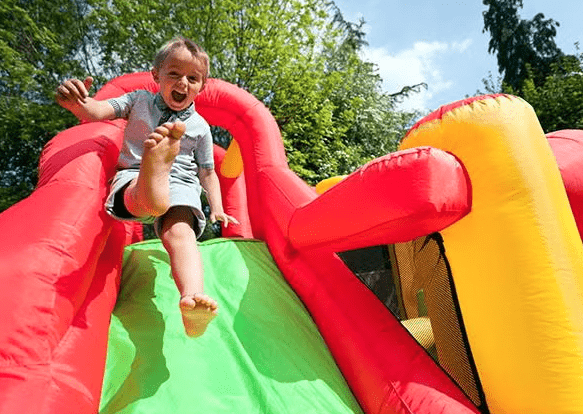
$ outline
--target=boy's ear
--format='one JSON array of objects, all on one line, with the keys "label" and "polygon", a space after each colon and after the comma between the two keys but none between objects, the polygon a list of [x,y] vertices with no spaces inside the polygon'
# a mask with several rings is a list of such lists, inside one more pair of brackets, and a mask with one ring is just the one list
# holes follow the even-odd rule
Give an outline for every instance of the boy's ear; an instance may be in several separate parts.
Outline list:
[{"label": "boy's ear", "polygon": [[157,69],[156,68],[152,68],[151,71],[151,73],[153,77],[155,82],[158,83],[159,83],[159,74]]}]

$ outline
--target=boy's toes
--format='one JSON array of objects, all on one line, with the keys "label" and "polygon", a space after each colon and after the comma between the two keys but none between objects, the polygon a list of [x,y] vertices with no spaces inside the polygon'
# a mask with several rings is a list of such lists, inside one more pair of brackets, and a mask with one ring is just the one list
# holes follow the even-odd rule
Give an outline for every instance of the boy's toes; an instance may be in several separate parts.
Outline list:
[{"label": "boy's toes", "polygon": [[191,308],[200,307],[207,308],[212,311],[215,311],[218,307],[218,303],[210,297],[204,294],[196,294],[192,295],[186,295],[181,298],[180,303],[181,308]]},{"label": "boy's toes", "polygon": [[165,137],[169,135],[172,128],[172,124],[166,123],[165,124],[157,126],[154,131],[154,134],[158,134],[160,136],[160,140],[164,137]]},{"label": "boy's toes", "polygon": [[180,307],[184,309],[190,309],[194,308],[197,304],[196,300],[195,300],[194,296],[193,296],[187,295],[189,296],[183,296],[180,300]]},{"label": "boy's toes", "polygon": [[152,138],[148,138],[143,142],[143,146],[146,148],[152,148],[156,146],[157,142],[156,140]]},{"label": "boy's toes", "polygon": [[172,128],[170,132],[170,136],[175,139],[180,139],[183,135],[186,129],[186,125],[181,121],[179,120],[174,123]]},{"label": "boy's toes", "polygon": [[181,297],[180,305],[185,332],[190,337],[198,337],[204,333],[208,325],[217,315],[217,309],[216,302],[209,297],[203,294],[196,294]]},{"label": "boy's toes", "polygon": [[217,308],[217,302],[210,297],[206,295],[202,294],[196,294],[195,296],[194,294],[194,299],[197,305],[202,305],[206,307],[211,308],[211,310],[213,310]]}]

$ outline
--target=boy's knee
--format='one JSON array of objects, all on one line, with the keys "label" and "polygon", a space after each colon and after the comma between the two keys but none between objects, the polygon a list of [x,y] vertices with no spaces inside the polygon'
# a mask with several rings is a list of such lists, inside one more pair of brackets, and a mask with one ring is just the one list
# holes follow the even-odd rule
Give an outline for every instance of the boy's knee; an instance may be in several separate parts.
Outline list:
[{"label": "boy's knee", "polygon": [[180,241],[190,237],[194,234],[193,223],[193,215],[190,209],[180,206],[178,207],[172,207],[164,216],[160,218],[161,222],[161,232],[160,237],[164,243],[164,241],[169,242]]}]

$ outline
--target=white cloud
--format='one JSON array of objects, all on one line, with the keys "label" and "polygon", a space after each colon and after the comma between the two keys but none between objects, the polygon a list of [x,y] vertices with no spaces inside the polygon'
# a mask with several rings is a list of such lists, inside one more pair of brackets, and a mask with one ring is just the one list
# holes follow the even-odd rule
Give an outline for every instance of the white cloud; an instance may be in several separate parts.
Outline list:
[{"label": "white cloud", "polygon": [[444,78],[442,67],[451,53],[464,53],[472,43],[472,39],[467,39],[461,42],[448,43],[435,41],[431,42],[418,41],[409,49],[403,50],[394,55],[390,54],[386,48],[368,48],[364,50],[364,58],[378,66],[379,74],[383,80],[383,88],[389,93],[396,93],[406,86],[410,86],[424,82],[428,85],[428,89],[412,95],[401,104],[401,109],[417,109],[424,110],[429,109],[428,103],[436,94],[449,89],[454,85],[454,81]]},{"label": "white cloud", "polygon": [[466,51],[471,45],[473,41],[471,40],[473,39],[465,39],[464,41],[460,42],[455,42],[452,44],[452,48],[455,52],[462,53]]}]

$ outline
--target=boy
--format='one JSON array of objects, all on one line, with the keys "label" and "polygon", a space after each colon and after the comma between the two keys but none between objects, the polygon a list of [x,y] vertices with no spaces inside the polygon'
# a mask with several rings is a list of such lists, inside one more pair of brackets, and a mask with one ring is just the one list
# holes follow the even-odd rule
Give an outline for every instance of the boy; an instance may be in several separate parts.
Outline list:
[{"label": "boy", "polygon": [[219,180],[214,170],[212,138],[208,124],[194,109],[194,98],[204,87],[209,71],[209,60],[207,54],[189,39],[178,37],[164,45],[155,57],[152,72],[154,79],[161,87],[158,94],[140,90],[106,101],[98,101],[87,96],[93,79],[88,76],[83,82],[74,78],[64,82],[57,88],[57,102],[82,120],[97,121],[123,117],[128,119],[118,163],[118,171],[111,183],[111,189],[105,205],[107,212],[117,219],[153,222],[156,231],[169,255],[173,276],[181,296],[179,304],[186,334],[191,337],[201,336],[217,313],[217,302],[203,293],[203,272],[197,240],[205,226],[205,218],[202,212],[200,199],[201,185],[206,191],[211,211],[209,220],[238,224],[237,220],[223,211]]}]

